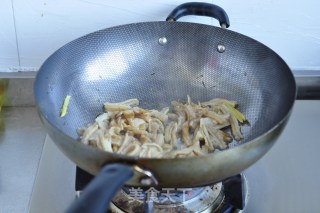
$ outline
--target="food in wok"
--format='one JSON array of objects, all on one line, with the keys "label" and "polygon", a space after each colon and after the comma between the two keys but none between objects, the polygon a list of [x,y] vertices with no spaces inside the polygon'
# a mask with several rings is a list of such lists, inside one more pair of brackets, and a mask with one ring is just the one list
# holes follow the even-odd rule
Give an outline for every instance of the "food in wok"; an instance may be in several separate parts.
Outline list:
[{"label": "food in wok", "polygon": [[[235,109],[237,102],[219,98],[197,104],[192,102],[188,95],[187,103],[183,103],[178,101],[171,101],[172,108],[166,107],[159,111],[154,109],[149,110],[138,107],[139,103],[139,99],[131,99],[118,103],[104,103],[104,108],[105,112],[97,116],[94,123],[88,125],[87,127],[78,129],[81,142],[98,148],[102,150],[131,156],[135,156],[151,158],[173,158],[199,156],[218,150],[223,150],[228,148],[228,143],[235,139],[237,142],[243,138],[240,128],[239,122],[243,123],[245,119],[244,115]],[[233,138],[228,132],[230,126]]]}]

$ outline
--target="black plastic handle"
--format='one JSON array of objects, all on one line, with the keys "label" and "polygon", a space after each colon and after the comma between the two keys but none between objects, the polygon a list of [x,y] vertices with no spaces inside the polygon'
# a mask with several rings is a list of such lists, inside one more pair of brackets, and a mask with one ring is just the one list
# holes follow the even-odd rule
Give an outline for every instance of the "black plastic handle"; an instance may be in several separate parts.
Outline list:
[{"label": "black plastic handle", "polygon": [[176,21],[180,18],[184,16],[190,15],[207,16],[214,18],[218,20],[220,24],[220,26],[225,26],[227,29],[230,25],[229,19],[227,13],[220,7],[216,5],[208,3],[200,2],[188,2],[190,3],[185,3],[180,5],[173,10],[169,15],[166,20],[169,21]]},{"label": "black plastic handle", "polygon": [[133,171],[132,166],[121,164],[116,163],[114,164],[110,164],[105,166],[97,176],[87,185],[79,198],[73,202],[73,204],[68,208],[67,213],[105,213],[112,199],[121,186],[134,175]]}]

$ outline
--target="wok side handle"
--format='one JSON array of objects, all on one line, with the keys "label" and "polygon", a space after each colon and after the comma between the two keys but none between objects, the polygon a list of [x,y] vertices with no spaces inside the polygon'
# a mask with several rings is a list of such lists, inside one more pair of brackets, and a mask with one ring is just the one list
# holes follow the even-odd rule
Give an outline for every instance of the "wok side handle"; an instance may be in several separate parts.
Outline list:
[{"label": "wok side handle", "polygon": [[184,16],[191,15],[206,16],[214,18],[218,20],[222,28],[228,28],[230,25],[229,19],[227,14],[224,9],[216,5],[208,3],[198,2],[188,2],[190,3],[185,3],[178,6],[169,14],[166,20],[170,22],[175,21]]},{"label": "wok side handle", "polygon": [[69,213],[97,213],[106,212],[112,199],[121,186],[133,176],[134,174],[132,166],[123,164],[114,163],[105,166],[100,172],[87,186],[81,194],[79,198],[73,202],[66,212]]}]

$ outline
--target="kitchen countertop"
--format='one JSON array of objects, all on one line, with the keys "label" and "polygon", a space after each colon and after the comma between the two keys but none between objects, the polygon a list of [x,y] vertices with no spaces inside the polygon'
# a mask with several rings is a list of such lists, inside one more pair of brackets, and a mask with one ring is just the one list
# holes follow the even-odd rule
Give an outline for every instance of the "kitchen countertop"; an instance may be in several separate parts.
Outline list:
[{"label": "kitchen countertop", "polygon": [[[59,213],[66,209],[75,197],[74,187],[75,165],[63,155],[47,136],[34,107],[7,107],[1,112],[2,120],[5,125],[0,134],[0,213],[15,212],[43,213],[45,207],[47,213]],[[319,131],[320,101],[297,101],[288,124],[283,133],[273,148],[259,161],[244,172],[248,181],[249,193],[248,203],[244,212],[248,213],[255,212],[263,213],[276,212],[319,212],[320,208],[320,183],[320,169],[316,166],[320,159],[320,144],[317,135]]]},{"label": "kitchen countertop", "polygon": [[251,213],[269,213],[288,212],[292,213],[313,212],[320,212],[320,168],[318,165],[320,161],[320,143],[319,136],[320,126],[319,122],[320,116],[320,101],[296,101],[293,111],[287,126],[275,145],[261,160],[245,171],[245,174],[248,180],[249,190],[249,200],[245,212]]},{"label": "kitchen countertop", "polygon": [[46,134],[45,130],[34,107],[3,107],[0,113],[0,213],[18,213],[28,212],[28,208],[35,179],[41,155]]}]

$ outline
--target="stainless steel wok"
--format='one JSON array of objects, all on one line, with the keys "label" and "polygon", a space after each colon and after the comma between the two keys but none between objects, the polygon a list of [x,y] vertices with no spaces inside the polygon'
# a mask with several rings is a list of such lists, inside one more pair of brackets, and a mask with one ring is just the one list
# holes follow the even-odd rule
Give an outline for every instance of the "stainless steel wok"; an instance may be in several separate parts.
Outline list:
[{"label": "stainless steel wok", "polygon": [[[50,136],[60,149],[81,168],[96,176],[103,167],[104,169],[96,179],[103,187],[115,191],[123,184],[134,186],[181,187],[193,187],[210,184],[241,172],[262,157],[272,146],[286,124],[296,96],[295,80],[287,64],[273,51],[264,45],[248,37],[226,29],[229,25],[228,15],[219,6],[203,3],[188,3],[179,6],[169,16],[167,21],[136,23],[109,28],[86,35],[67,44],[50,56],[41,67],[37,75],[34,88],[35,98],[39,113]],[[102,112],[102,103],[107,102],[117,102],[132,98],[139,98],[142,107],[159,109],[170,105],[171,100],[185,100],[188,94],[195,102],[204,101],[217,97],[221,97],[238,101],[241,110],[251,124],[241,127],[244,137],[242,141],[232,143],[229,149],[199,157],[178,159],[143,159],[104,152],[80,143],[75,129],[92,122],[97,115]],[[175,22],[179,17],[192,14],[212,16],[218,19],[222,28],[200,24]],[[64,118],[59,117],[59,112],[64,99],[67,95],[71,96],[67,114]]]}]

